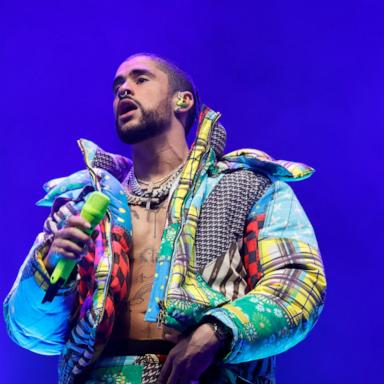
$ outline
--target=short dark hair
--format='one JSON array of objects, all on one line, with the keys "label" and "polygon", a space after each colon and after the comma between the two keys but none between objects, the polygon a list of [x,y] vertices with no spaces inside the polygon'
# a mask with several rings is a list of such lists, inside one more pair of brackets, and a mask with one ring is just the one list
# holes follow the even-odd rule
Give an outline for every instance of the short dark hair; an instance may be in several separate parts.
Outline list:
[{"label": "short dark hair", "polygon": [[185,72],[181,69],[175,64],[169,60],[155,54],[151,53],[138,53],[130,56],[125,60],[127,61],[135,57],[142,56],[148,57],[156,62],[158,66],[161,70],[167,74],[169,83],[169,90],[172,94],[178,91],[186,91],[190,92],[193,96],[194,100],[194,105],[188,112],[184,129],[186,136],[190,130],[193,126],[197,119],[198,114],[200,109],[200,102],[197,90],[191,77]]}]

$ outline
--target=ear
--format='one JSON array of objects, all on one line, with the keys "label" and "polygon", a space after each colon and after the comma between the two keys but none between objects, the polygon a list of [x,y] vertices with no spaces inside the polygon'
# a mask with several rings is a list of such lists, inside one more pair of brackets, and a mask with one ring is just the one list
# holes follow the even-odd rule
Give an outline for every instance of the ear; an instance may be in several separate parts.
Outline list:
[{"label": "ear", "polygon": [[173,100],[174,111],[176,114],[180,114],[188,112],[193,106],[195,101],[194,100],[192,93],[188,91],[179,91],[174,93]]}]

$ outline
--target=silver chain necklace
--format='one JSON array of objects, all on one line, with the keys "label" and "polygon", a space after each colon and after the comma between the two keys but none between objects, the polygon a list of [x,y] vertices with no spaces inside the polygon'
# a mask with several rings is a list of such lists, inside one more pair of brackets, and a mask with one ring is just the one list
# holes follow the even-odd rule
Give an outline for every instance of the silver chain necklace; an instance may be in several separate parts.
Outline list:
[{"label": "silver chain necklace", "polygon": [[[135,176],[134,171],[134,167],[132,166],[127,176],[126,187],[126,191],[129,204],[134,205],[145,206],[147,210],[151,209],[152,204],[154,209],[165,200],[169,194],[171,188],[177,178],[181,172],[184,163],[169,175],[155,182],[150,183],[138,180]],[[139,183],[148,185],[141,187]]]}]

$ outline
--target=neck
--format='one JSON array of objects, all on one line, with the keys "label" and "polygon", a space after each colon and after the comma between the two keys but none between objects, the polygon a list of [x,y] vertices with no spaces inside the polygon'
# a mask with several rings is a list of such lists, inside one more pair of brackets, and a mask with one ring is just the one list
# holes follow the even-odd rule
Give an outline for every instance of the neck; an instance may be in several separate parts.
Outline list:
[{"label": "neck", "polygon": [[144,181],[153,183],[169,175],[181,165],[187,159],[189,151],[184,132],[183,130],[170,130],[154,137],[132,146],[132,152],[136,178]]}]

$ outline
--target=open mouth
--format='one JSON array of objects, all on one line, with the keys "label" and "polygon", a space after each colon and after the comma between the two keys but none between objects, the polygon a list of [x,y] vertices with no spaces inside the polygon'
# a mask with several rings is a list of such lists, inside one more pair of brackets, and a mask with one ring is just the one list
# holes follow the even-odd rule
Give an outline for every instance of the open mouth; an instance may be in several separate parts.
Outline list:
[{"label": "open mouth", "polygon": [[139,108],[137,106],[132,100],[128,99],[124,99],[122,100],[121,100],[118,106],[118,116],[121,117],[129,116],[131,113],[133,111]]}]

